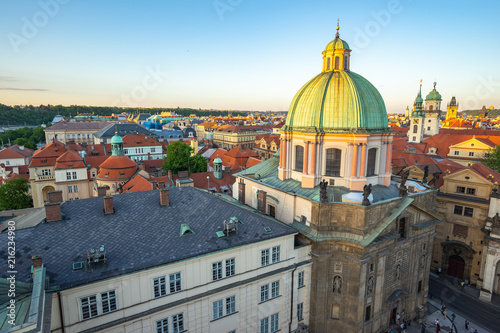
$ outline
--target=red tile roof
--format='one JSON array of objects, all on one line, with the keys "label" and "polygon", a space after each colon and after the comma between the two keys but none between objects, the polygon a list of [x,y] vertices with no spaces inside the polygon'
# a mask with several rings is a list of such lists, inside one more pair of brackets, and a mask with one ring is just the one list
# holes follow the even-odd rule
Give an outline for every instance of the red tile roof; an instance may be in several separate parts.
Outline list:
[{"label": "red tile roof", "polygon": [[137,174],[133,177],[127,182],[122,186],[122,192],[125,193],[129,193],[153,190],[153,185],[149,180],[145,179],[142,175],[138,174]]},{"label": "red tile roof", "polygon": [[151,172],[156,171],[162,168],[163,164],[163,159],[152,159],[148,160],[144,160],[140,161],[142,162],[144,166],[144,170],[147,172]]},{"label": "red tile roof", "polygon": [[98,171],[97,178],[102,180],[117,179],[129,179],[137,172],[138,168],[137,163],[132,160],[128,157],[124,155],[112,155],[101,164]]},{"label": "red tile roof", "polygon": [[64,144],[56,140],[52,140],[54,141],[48,143],[43,147],[35,151],[33,155],[32,160],[29,166],[31,167],[54,166],[57,158],[66,152],[69,148]]},{"label": "red tile roof", "polygon": [[130,134],[126,135],[122,138],[124,147],[132,147],[151,146],[162,146],[162,144],[155,140],[143,134],[133,133],[135,134]]},{"label": "red tile roof", "polygon": [[31,149],[24,146],[22,150],[19,145],[14,145],[9,147],[8,147],[0,151],[0,159],[7,159],[22,158],[29,157],[33,154],[34,150]]},{"label": "red tile roof", "polygon": [[249,158],[247,162],[245,167],[248,168],[249,168],[258,164],[262,162],[262,160],[256,158],[250,157],[252,158]]},{"label": "red tile roof", "polygon": [[86,168],[86,165],[85,165],[82,157],[75,152],[71,150],[66,151],[66,152],[56,159],[55,169],[81,168]]}]

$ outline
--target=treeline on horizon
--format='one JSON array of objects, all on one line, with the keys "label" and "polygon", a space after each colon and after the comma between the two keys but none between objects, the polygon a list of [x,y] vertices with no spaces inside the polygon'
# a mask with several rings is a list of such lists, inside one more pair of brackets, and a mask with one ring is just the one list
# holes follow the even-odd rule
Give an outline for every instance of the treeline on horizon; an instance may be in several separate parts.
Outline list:
[{"label": "treeline on horizon", "polygon": [[113,114],[121,114],[123,111],[129,114],[134,113],[146,113],[155,114],[163,112],[174,112],[183,116],[188,116],[192,114],[199,116],[227,116],[230,112],[234,115],[246,115],[249,113],[238,111],[232,111],[209,110],[205,111],[200,109],[180,108],[136,108],[132,107],[128,108],[116,107],[86,106],[73,105],[69,106],[55,105],[41,105],[39,106],[27,105],[23,107],[15,106],[14,107],[2,104],[0,104],[0,125],[34,125],[49,124],[57,114],[66,117],[73,117],[79,114],[93,114],[97,116],[110,116]]}]

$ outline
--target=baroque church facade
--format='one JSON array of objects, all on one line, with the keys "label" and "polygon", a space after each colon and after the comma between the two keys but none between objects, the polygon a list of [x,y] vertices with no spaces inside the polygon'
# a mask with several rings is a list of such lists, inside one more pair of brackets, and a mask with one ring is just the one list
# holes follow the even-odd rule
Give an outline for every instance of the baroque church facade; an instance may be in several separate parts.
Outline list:
[{"label": "baroque church facade", "polygon": [[309,332],[382,332],[395,323],[398,313],[401,317],[421,318],[425,315],[431,257],[436,225],[443,219],[436,211],[436,190],[430,177],[423,182],[408,180],[408,175],[397,177],[390,174],[393,134],[388,125],[385,103],[376,88],[362,76],[351,71],[351,51],[347,42],[340,38],[337,26],[337,36],[326,47],[322,54],[322,71],[303,86],[292,100],[285,125],[280,131],[280,150],[271,158],[238,174],[233,192],[236,199],[293,227],[311,243],[311,275],[310,304],[304,309],[309,315]]}]

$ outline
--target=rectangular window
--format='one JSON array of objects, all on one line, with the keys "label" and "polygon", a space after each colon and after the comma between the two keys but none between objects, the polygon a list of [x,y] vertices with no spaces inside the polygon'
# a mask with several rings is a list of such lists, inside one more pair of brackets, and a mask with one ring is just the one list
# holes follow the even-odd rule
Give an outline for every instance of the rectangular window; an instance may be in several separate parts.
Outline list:
[{"label": "rectangular window", "polygon": [[228,258],[225,262],[226,266],[226,277],[229,277],[235,275],[235,259],[233,258],[229,259]]},{"label": "rectangular window", "polygon": [[272,282],[271,287],[271,298],[274,298],[279,296],[280,294],[280,281],[274,281],[276,282]]},{"label": "rectangular window", "polygon": [[153,280],[154,290],[154,297],[160,297],[166,295],[166,278],[164,277],[160,277],[162,278],[157,278]]},{"label": "rectangular window", "polygon": [[422,289],[422,281],[421,279],[418,283],[418,286],[417,293],[421,293]]},{"label": "rectangular window", "polygon": [[474,152],[469,152],[469,157],[473,157],[474,156]]},{"label": "rectangular window", "polygon": [[222,300],[218,300],[220,301],[213,302],[213,320],[215,320],[222,317],[223,315],[223,302]]},{"label": "rectangular window", "polygon": [[304,281],[305,273],[306,272],[302,271],[298,273],[298,288],[300,288],[304,286]]},{"label": "rectangular window", "polygon": [[71,180],[71,172],[66,172],[67,176],[67,180]]},{"label": "rectangular window", "polygon": [[236,296],[233,296],[226,298],[226,315],[228,315],[236,312]]},{"label": "rectangular window", "polygon": [[365,317],[365,321],[369,321],[371,318],[371,305],[366,307]]},{"label": "rectangular window", "polygon": [[465,193],[466,189],[466,188],[461,186],[457,186],[456,194],[457,193]]},{"label": "rectangular window", "polygon": [[268,300],[269,298],[269,285],[267,284],[262,286],[261,285],[260,296],[260,302],[263,302]]},{"label": "rectangular window", "polygon": [[181,291],[181,272],[169,275],[170,287],[170,293]]},{"label": "rectangular window", "polygon": [[303,319],[303,307],[304,303],[302,302],[303,303],[298,303],[297,306],[297,315],[298,321],[302,321]]},{"label": "rectangular window", "polygon": [[217,262],[212,264],[212,280],[215,281],[221,279],[222,279],[222,262]]},{"label": "rectangular window", "polygon": [[399,227],[398,231],[400,239],[401,238],[406,238],[405,232],[406,226],[406,218],[401,218],[399,221]]},{"label": "rectangular window", "polygon": [[151,153],[155,153],[155,148],[153,148],[155,147],[151,148]]},{"label": "rectangular window", "polygon": [[271,333],[276,332],[279,330],[279,313],[278,313],[271,315],[271,326],[270,331]]},{"label": "rectangular window", "polygon": [[269,317],[267,317],[265,318],[260,320],[260,333],[269,333]]},{"label": "rectangular window", "polygon": [[261,266],[266,266],[270,264],[270,250],[268,249],[266,249],[261,251]]},{"label": "rectangular window", "polygon": [[280,261],[280,246],[277,246],[272,248],[272,263],[275,263]]},{"label": "rectangular window", "polygon": [[156,332],[159,333],[167,333],[169,332],[168,327],[168,318],[156,322]]},{"label": "rectangular window", "polygon": [[454,208],[454,214],[461,215],[463,215],[463,206],[455,205]]},{"label": "rectangular window", "polygon": [[326,152],[326,158],[325,175],[328,176],[336,177],[340,177],[341,163],[341,157],[342,151],[339,149],[335,149],[331,148],[333,149],[327,149]]},{"label": "rectangular window", "polygon": [[68,186],[68,193],[72,193],[73,188],[70,184],[70,186]]},{"label": "rectangular window", "polygon": [[110,292],[101,293],[101,297],[102,313],[104,314],[117,310],[116,295],[115,291],[108,291]]},{"label": "rectangular window", "polygon": [[51,170],[49,169],[42,169],[42,174],[43,176],[47,176],[51,175]]},{"label": "rectangular window", "polygon": [[295,171],[301,172],[303,171],[304,157],[304,147],[300,146],[296,146],[295,151],[296,151],[295,160]]},{"label": "rectangular window", "polygon": [[86,298],[81,298],[81,302],[82,318],[83,320],[95,317],[98,315],[97,303],[97,299],[96,295],[92,295],[94,296],[84,297]]},{"label": "rectangular window", "polygon": [[471,195],[476,195],[476,189],[474,188],[467,188],[466,194]]},{"label": "rectangular window", "polygon": [[473,208],[468,207],[464,207],[464,216],[471,217],[473,217]]},{"label": "rectangular window", "polygon": [[73,188],[74,193],[78,193],[78,185],[74,185]]},{"label": "rectangular window", "polygon": [[184,331],[184,322],[183,313],[175,315],[172,318],[173,333],[179,333]]},{"label": "rectangular window", "polygon": [[459,151],[454,151],[454,155],[457,156],[460,154]]},{"label": "rectangular window", "polygon": [[77,179],[77,172],[73,171],[72,173],[72,177],[73,179]]}]

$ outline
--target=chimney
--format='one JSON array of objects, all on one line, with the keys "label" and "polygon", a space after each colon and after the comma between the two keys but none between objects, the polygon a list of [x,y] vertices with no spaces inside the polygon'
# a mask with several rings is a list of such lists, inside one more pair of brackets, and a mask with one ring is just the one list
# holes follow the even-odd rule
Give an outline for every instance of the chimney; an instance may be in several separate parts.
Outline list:
[{"label": "chimney", "polygon": [[264,214],[266,214],[266,202],[267,192],[260,190],[258,190],[258,210]]},{"label": "chimney", "polygon": [[38,254],[40,255],[35,255],[31,257],[32,261],[33,271],[32,275],[33,274],[32,278],[34,281],[36,271],[38,267],[39,268],[42,267],[42,255]]},{"label": "chimney", "polygon": [[[151,159],[151,155],[149,151],[147,155],[148,158],[146,159],[150,160]],[[147,136],[146,139],[147,141]]]},{"label": "chimney", "polygon": [[163,206],[169,206],[169,189],[167,188],[161,188],[160,191],[160,205]]},{"label": "chimney", "polygon": [[52,203],[50,202],[45,204],[46,221],[49,222],[53,222],[62,220],[61,207],[61,203],[59,202]]},{"label": "chimney", "polygon": [[170,180],[172,180],[172,171],[170,170],[168,170],[168,174],[167,172],[168,178]]},{"label": "chimney", "polygon": [[104,211],[105,215],[112,214],[114,213],[113,202],[113,197],[111,196],[104,196]]},{"label": "chimney", "polygon": [[158,188],[161,189],[165,188],[165,182],[163,181],[159,181],[158,184]]},{"label": "chimney", "polygon": [[240,181],[238,184],[238,200],[243,204],[245,204],[245,189],[246,185],[243,180],[244,179],[240,179]]},{"label": "chimney", "polygon": [[159,182],[155,181],[150,182],[152,183],[152,187],[153,191],[154,189],[158,189],[159,187],[158,188],[158,183]]},{"label": "chimney", "polygon": [[60,203],[63,201],[62,196],[62,191],[60,190],[58,191],[52,191],[48,192],[48,199],[49,203]]},{"label": "chimney", "polygon": [[101,186],[97,187],[98,198],[99,197],[104,197],[106,194],[106,187],[104,186]]}]

